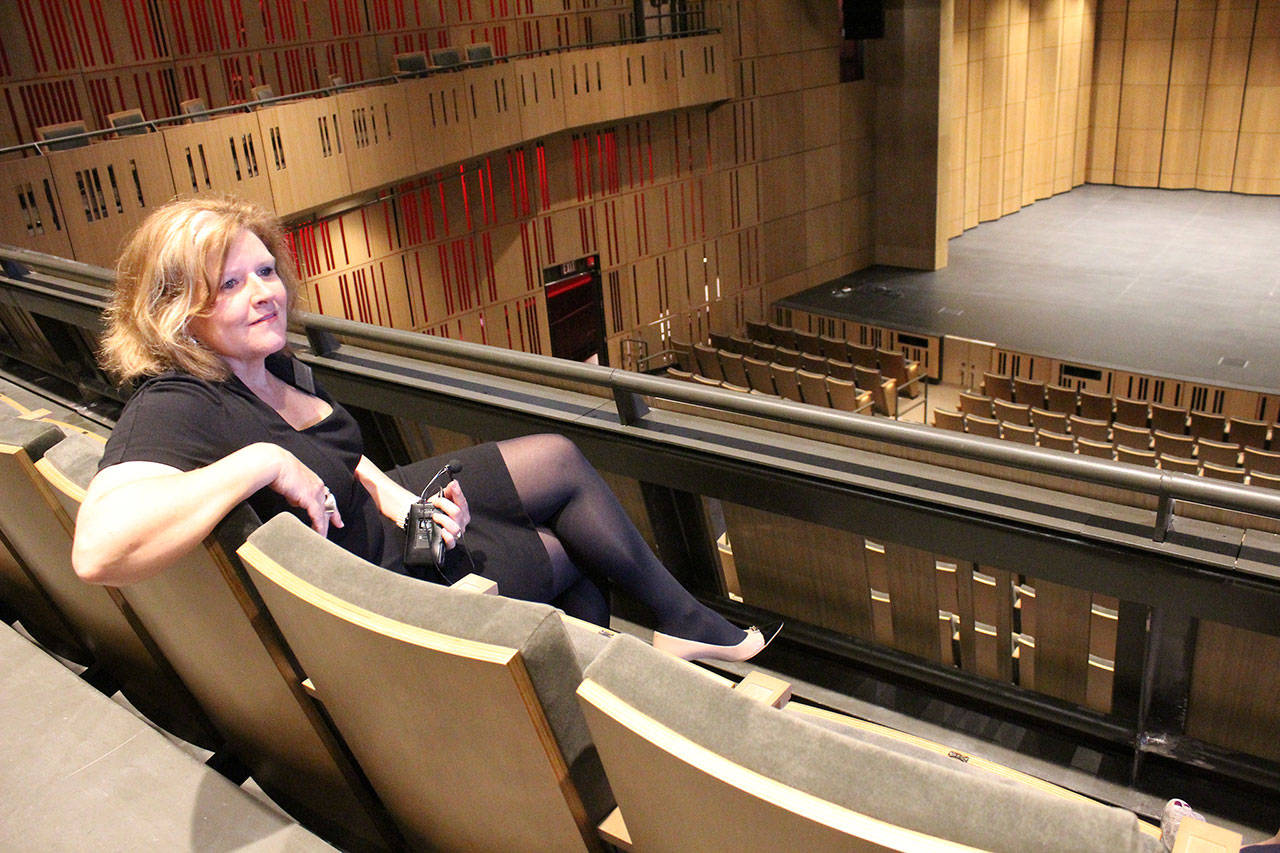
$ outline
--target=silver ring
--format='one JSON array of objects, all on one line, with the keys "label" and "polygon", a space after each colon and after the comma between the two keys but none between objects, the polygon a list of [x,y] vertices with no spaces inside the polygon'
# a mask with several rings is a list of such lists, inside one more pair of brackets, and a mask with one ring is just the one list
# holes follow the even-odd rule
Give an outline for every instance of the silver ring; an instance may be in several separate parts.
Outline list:
[{"label": "silver ring", "polygon": [[326,514],[333,514],[337,512],[337,507],[336,500],[327,486],[324,491],[324,497],[323,504]]}]

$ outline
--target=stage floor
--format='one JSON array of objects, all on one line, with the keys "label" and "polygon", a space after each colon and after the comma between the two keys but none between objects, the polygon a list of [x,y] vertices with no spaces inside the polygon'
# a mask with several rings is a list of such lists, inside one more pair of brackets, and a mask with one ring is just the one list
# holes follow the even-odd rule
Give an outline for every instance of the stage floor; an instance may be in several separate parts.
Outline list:
[{"label": "stage floor", "polygon": [[931,273],[883,266],[865,269],[780,301],[780,306],[844,317],[905,331],[976,338],[1018,351],[1099,366],[1263,391],[1280,391],[1280,197],[1085,185],[970,230],[949,242],[949,267]]}]

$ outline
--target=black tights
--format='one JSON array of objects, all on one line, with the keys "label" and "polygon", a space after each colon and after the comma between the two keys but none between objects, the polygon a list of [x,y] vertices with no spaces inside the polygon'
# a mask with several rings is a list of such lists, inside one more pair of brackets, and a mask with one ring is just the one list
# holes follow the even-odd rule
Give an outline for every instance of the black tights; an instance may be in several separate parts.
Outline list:
[{"label": "black tights", "polygon": [[603,587],[609,580],[654,611],[659,631],[688,639],[724,645],[738,643],[745,633],[697,600],[668,572],[645,542],[605,482],[571,441],[556,434],[539,434],[496,443],[524,507],[539,530],[551,562],[552,603],[569,614],[603,626],[608,624],[609,606]]}]

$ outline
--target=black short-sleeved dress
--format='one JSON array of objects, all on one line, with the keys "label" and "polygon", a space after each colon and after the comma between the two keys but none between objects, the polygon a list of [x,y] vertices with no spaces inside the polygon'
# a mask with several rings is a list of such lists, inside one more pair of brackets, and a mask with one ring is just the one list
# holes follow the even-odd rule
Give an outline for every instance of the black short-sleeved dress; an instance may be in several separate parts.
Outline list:
[{"label": "black short-sleeved dress", "polygon": [[[447,553],[443,578],[434,570],[409,570],[403,564],[403,532],[384,516],[354,473],[364,450],[358,425],[348,412],[313,381],[308,367],[286,355],[277,354],[267,358],[267,368],[279,378],[330,403],[332,415],[302,431],[294,429],[235,376],[224,382],[209,382],[175,371],[148,379],[131,397],[108,441],[99,469],[125,461],[151,461],[186,471],[208,465],[252,443],[267,442],[283,446],[320,477],[334,495],[345,527],[330,527],[328,538],[351,552],[391,570],[436,581],[457,579],[471,571],[496,580],[504,596],[545,601],[551,593],[549,559],[538,534],[520,500],[496,444],[483,444],[393,470],[388,475],[417,494],[449,459],[462,462],[457,478],[468,501],[471,519],[462,543]],[[265,487],[250,497],[249,503],[263,521],[288,510],[308,522],[305,512],[289,505],[279,494]]]}]

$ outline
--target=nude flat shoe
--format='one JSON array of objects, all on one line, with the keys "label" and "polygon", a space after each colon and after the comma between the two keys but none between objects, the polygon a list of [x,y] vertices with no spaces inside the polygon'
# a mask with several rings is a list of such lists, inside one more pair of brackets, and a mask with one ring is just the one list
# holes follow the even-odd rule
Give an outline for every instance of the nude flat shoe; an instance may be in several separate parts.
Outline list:
[{"label": "nude flat shoe", "polygon": [[783,626],[783,622],[775,622],[762,627],[752,626],[746,630],[746,637],[735,645],[717,645],[689,640],[654,631],[652,644],[654,648],[685,660],[718,660],[736,662],[746,661],[763,651],[780,632]]}]

